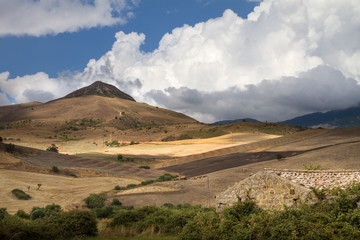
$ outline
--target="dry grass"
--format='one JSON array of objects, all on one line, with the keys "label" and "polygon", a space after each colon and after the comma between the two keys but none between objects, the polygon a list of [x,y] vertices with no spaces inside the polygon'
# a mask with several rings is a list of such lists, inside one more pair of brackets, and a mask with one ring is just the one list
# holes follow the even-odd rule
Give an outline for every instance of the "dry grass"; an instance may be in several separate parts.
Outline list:
[{"label": "dry grass", "polygon": [[[60,205],[65,209],[69,209],[71,204],[78,204],[83,205],[82,200],[90,195],[90,193],[96,193],[98,194],[113,189],[115,185],[124,186],[134,183],[135,184],[139,184],[138,180],[128,178],[112,177],[101,177],[79,178],[68,177],[35,173],[17,171],[0,169],[0,178],[2,186],[0,189],[0,207],[6,207],[9,213],[14,213],[19,209],[29,212],[33,206],[44,206],[48,204],[56,203]],[[24,201],[18,200],[11,194],[11,190],[15,188],[21,189],[32,197],[30,200]],[[39,190],[37,190],[37,184],[42,184]],[[30,190],[27,189],[29,185]]]}]

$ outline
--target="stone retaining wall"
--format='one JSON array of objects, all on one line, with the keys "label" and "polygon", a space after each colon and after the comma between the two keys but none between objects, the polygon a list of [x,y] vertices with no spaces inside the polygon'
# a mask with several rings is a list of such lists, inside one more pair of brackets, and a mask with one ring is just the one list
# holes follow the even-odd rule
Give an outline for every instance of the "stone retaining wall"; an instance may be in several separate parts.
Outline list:
[{"label": "stone retaining wall", "polygon": [[360,183],[360,170],[290,170],[264,169],[264,171],[255,174],[237,183],[223,192],[216,196],[216,205],[217,211],[221,212],[226,207],[231,206],[237,202],[239,198],[243,200],[248,198],[254,200],[262,209],[281,209],[285,206],[291,207],[301,202],[315,203],[317,200],[311,188],[312,187],[319,189],[332,189],[338,187],[344,189],[349,185],[355,183]]},{"label": "stone retaining wall", "polygon": [[343,189],[347,186],[354,183],[360,183],[360,170],[289,170],[285,169],[281,170],[273,169],[265,169],[265,171],[276,174],[280,177],[284,178],[307,188],[314,187],[320,189],[326,188],[331,189],[338,187]]},{"label": "stone retaining wall", "polygon": [[238,199],[243,200],[250,199],[256,202],[258,206],[264,209],[282,209],[284,205],[290,207],[301,202],[312,201],[315,197],[311,190],[291,181],[278,176],[278,175],[267,171],[263,171],[255,174],[250,177],[243,180],[216,196],[216,209],[219,213],[226,207],[231,206],[236,203]]}]

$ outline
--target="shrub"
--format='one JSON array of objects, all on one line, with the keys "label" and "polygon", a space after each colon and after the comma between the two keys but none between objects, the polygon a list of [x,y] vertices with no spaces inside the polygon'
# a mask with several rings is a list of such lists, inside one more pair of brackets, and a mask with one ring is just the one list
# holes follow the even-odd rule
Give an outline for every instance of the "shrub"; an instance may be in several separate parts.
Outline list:
[{"label": "shrub", "polygon": [[114,140],[111,142],[105,141],[105,145],[111,147],[119,147],[120,146],[120,142],[119,144],[118,140]]},{"label": "shrub", "polygon": [[24,211],[22,210],[18,210],[15,215],[16,215],[21,218],[26,219],[30,219],[30,214],[28,214]]},{"label": "shrub", "polygon": [[33,207],[32,211],[30,213],[30,219],[33,220],[40,218],[42,218],[46,216],[46,213],[45,208],[35,207]]},{"label": "shrub", "polygon": [[58,153],[58,148],[55,144],[51,144],[51,146],[50,146],[45,150],[47,151],[54,152]]},{"label": "shrub", "polygon": [[85,199],[85,202],[88,208],[92,209],[95,208],[100,208],[104,206],[105,198],[104,196],[97,194],[90,194],[90,196]]},{"label": "shrub", "polygon": [[17,198],[21,200],[27,200],[31,198],[31,196],[27,194],[23,191],[19,189],[14,189],[11,191],[13,195]]},{"label": "shrub", "polygon": [[112,201],[111,205],[118,206],[122,206],[122,203],[118,200],[120,199],[114,198]]},{"label": "shrub", "polygon": [[59,170],[57,166],[53,166],[51,170],[52,170],[53,173],[59,173]]},{"label": "shrub", "polygon": [[150,166],[145,165],[143,166],[139,166],[139,168],[148,169],[150,169]]},{"label": "shrub", "polygon": [[140,143],[138,142],[132,141],[131,140],[130,145],[135,145]]},{"label": "shrub", "polygon": [[312,165],[311,162],[309,166],[305,165],[304,164],[304,169],[307,170],[324,170],[324,168],[320,165]]},{"label": "shrub", "polygon": [[9,215],[6,210],[6,208],[0,208],[0,222],[7,216]]},{"label": "shrub", "polygon": [[89,211],[72,210],[68,212],[64,212],[58,215],[52,215],[54,216],[48,220],[53,224],[54,232],[57,232],[58,236],[56,238],[64,239],[73,238],[78,238],[86,236],[95,236],[97,233],[97,223],[94,214]]},{"label": "shrub", "polygon": [[281,154],[279,152],[276,156],[278,160],[280,160],[285,157]]},{"label": "shrub", "polygon": [[95,213],[96,217],[100,219],[107,218],[111,217],[111,216],[113,213],[113,208],[110,206],[105,206],[101,208],[97,208],[95,209]]},{"label": "shrub", "polygon": [[126,187],[126,189],[130,189],[135,188],[139,185],[136,184],[128,184]]},{"label": "shrub", "polygon": [[175,176],[168,173],[164,173],[166,174],[162,175],[155,180],[157,182],[171,181],[173,178],[177,178],[178,176],[175,175]]},{"label": "shrub", "polygon": [[144,180],[146,181],[142,181],[141,184],[142,185],[147,185],[155,182],[155,180]]},{"label": "shrub", "polygon": [[123,155],[117,155],[117,160],[120,161],[123,159]]},{"label": "shrub", "polygon": [[115,190],[121,190],[120,186],[118,185],[116,185],[114,189]]},{"label": "shrub", "polygon": [[9,153],[14,153],[15,149],[15,145],[10,143],[9,144],[5,144],[5,151]]}]

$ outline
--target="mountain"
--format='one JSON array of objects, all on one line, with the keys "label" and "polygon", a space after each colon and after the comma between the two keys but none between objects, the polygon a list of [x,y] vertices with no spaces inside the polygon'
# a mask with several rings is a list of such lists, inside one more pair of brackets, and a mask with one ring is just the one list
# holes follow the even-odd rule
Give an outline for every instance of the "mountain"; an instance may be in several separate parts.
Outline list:
[{"label": "mountain", "polygon": [[92,84],[86,87],[84,87],[73,92],[65,96],[64,98],[70,98],[81,97],[91,95],[92,95],[115,98],[119,98],[132,101],[135,101],[135,99],[129,95],[119,90],[119,89],[112,85],[104,83],[100,81],[97,81]]},{"label": "mountain", "polygon": [[244,119],[228,120],[218,121],[211,124],[214,125],[224,125],[233,123],[242,122],[259,122],[258,120],[250,118],[244,118]]},{"label": "mountain", "polygon": [[281,123],[289,125],[299,126],[314,127],[335,127],[339,128],[344,127],[351,127],[360,126],[360,107],[353,107],[348,109],[340,110],[336,110],[323,113],[319,112],[314,113],[305,115],[281,122]]},{"label": "mountain", "polygon": [[58,124],[62,125],[75,120],[92,119],[102,123],[103,126],[112,126],[121,129],[126,129],[146,126],[165,125],[195,123],[197,121],[183,114],[169,110],[156,107],[143,103],[138,103],[130,96],[111,85],[100,82],[95,82],[89,86],[80,89],[69,94],[64,97],[45,103],[41,103],[37,102],[5,106],[0,107],[0,127],[13,122],[21,123],[22,121],[41,122],[42,126]]}]

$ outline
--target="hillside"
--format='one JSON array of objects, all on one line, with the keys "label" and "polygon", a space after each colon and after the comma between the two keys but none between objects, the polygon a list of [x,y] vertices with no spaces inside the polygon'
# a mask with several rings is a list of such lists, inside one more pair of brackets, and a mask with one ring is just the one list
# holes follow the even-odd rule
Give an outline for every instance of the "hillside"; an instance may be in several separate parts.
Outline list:
[{"label": "hillside", "polygon": [[122,92],[112,85],[106,84],[100,82],[96,82],[89,86],[78,90],[65,96],[66,97],[58,99],[45,103],[32,103],[7,106],[0,107],[0,126],[4,126],[16,122],[19,126],[19,121],[25,121],[29,122],[34,120],[43,124],[64,124],[64,122],[84,120],[88,122],[89,120],[95,123],[100,123],[107,126],[112,126],[122,129],[126,129],[145,126],[164,125],[191,123],[195,123],[195,120],[183,114],[172,111],[151,106],[144,103],[138,103],[130,96]]}]

